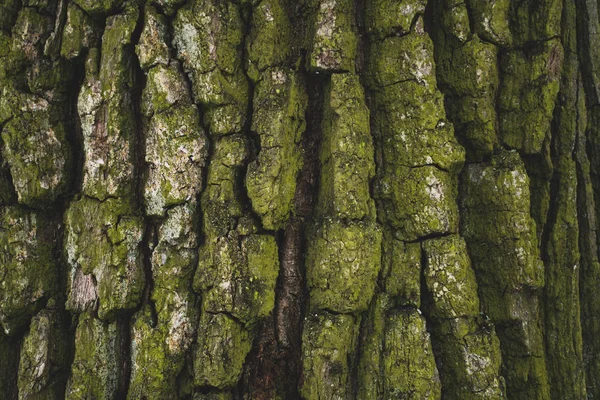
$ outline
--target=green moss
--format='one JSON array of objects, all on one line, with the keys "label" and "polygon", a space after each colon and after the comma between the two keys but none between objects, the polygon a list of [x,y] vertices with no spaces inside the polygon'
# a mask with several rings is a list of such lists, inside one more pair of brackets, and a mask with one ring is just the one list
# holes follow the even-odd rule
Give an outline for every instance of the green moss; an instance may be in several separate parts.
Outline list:
[{"label": "green moss", "polygon": [[430,317],[443,319],[465,317],[476,317],[479,312],[479,300],[477,294],[477,285],[464,240],[456,234],[442,238],[427,240],[422,243],[425,263],[424,269],[425,283],[432,301]]},{"label": "green moss", "polygon": [[412,0],[400,2],[392,0],[376,0],[368,3],[366,10],[365,21],[368,33],[375,38],[380,39],[394,35],[400,35],[409,32],[418,14],[424,14],[426,4],[426,0]]},{"label": "green moss", "polygon": [[169,61],[169,41],[167,20],[164,16],[160,14],[151,6],[147,6],[144,10],[144,27],[141,33],[139,41],[136,47],[136,52],[138,56],[141,68],[146,70],[158,64],[167,65]]},{"label": "green moss", "polygon": [[29,330],[22,342],[20,356],[18,384],[20,398],[24,398],[36,400],[61,398],[64,393],[64,374],[67,367],[66,362],[68,358],[66,328],[62,323],[60,314],[56,310],[44,309],[32,319]]},{"label": "green moss", "polygon": [[393,233],[386,228],[383,235],[382,250],[382,264],[384,281],[383,285],[386,293],[400,306],[407,306],[420,307],[421,295],[421,247],[419,243],[405,243],[394,238]]},{"label": "green moss", "polygon": [[338,218],[359,219],[367,217],[374,218],[374,203],[370,196],[370,182],[375,174],[374,153],[370,131],[369,111],[365,103],[363,90],[357,76],[352,74],[333,74],[326,95],[322,130],[323,134],[320,151],[321,176],[317,210],[318,215]]},{"label": "green moss", "polygon": [[[132,328],[131,377],[128,393],[128,398],[135,399],[143,398],[154,399],[178,399],[178,385],[177,378],[183,367],[185,354],[192,342],[197,317],[191,292],[187,297],[182,298],[179,294],[171,293],[167,302],[155,305],[158,311],[157,320],[155,320],[149,306],[144,307],[134,318]],[[153,296],[163,294],[163,289],[154,288]]]},{"label": "green moss", "polygon": [[[144,286],[144,274],[140,244],[143,233],[143,220],[139,217],[131,216],[128,205],[117,199],[108,199],[103,202],[84,197],[80,200],[72,202],[65,216],[66,234],[65,249],[73,278],[77,269],[81,269],[84,274],[94,274],[100,303],[97,315],[102,319],[111,319],[117,313],[136,307],[141,297]],[[75,281],[71,277],[71,286],[68,291],[71,308],[77,310],[79,306],[76,300],[81,289],[73,285]]]},{"label": "green moss", "polygon": [[381,256],[381,232],[378,226],[371,222],[366,221],[356,222],[343,222],[336,220],[326,219],[309,234],[309,244],[306,263],[307,284],[310,294],[310,302],[312,310],[328,310],[341,313],[349,313],[365,311],[368,307],[375,290],[376,279],[380,270]]},{"label": "green moss", "polygon": [[425,320],[415,309],[393,312],[385,316],[385,329],[383,334],[382,369],[384,393],[383,398],[390,399],[418,398],[423,399],[441,399],[441,384],[432,349],[429,334],[426,329]]},{"label": "green moss", "polygon": [[103,399],[117,397],[123,383],[121,379],[120,368],[126,360],[123,359],[126,334],[126,327],[121,321],[107,324],[101,322],[85,313],[79,316],[79,321],[75,334],[75,354],[71,369],[71,374],[67,384],[65,396],[66,400],[84,400],[92,398]]},{"label": "green moss", "polygon": [[73,4],[69,4],[67,10],[67,19],[62,33],[61,48],[60,53],[62,57],[69,59],[81,56],[84,50],[89,48],[95,46],[98,41],[98,34],[99,28],[94,20],[77,6]]},{"label": "green moss", "polygon": [[190,77],[196,102],[206,105],[205,121],[212,135],[222,135],[241,131],[245,124],[249,98],[249,86],[241,65],[241,52],[243,25],[238,5],[232,2],[202,1],[190,1],[179,10],[173,23],[174,35],[173,41],[184,68]]},{"label": "green moss", "polygon": [[322,71],[337,72],[345,71],[354,72],[356,52],[358,42],[355,23],[352,17],[354,13],[354,3],[350,0],[315,0],[311,3],[314,7],[314,21],[311,21],[309,49],[310,53],[307,60],[308,69],[314,72]]},{"label": "green moss", "polygon": [[43,99],[30,96],[23,98],[28,107],[26,111],[9,121],[2,131],[2,139],[4,144],[3,155],[10,168],[13,179],[13,183],[19,202],[34,207],[43,207],[51,204],[69,189],[69,185],[71,165],[71,147],[66,138],[67,127],[61,119],[64,111],[61,107],[53,106]]},{"label": "green moss", "polygon": [[245,359],[251,347],[250,335],[244,326],[238,322],[223,314],[212,314],[204,312],[200,320],[198,332],[198,345],[195,354],[195,385],[200,386],[210,386],[221,389],[235,386],[241,375]]},{"label": "green moss", "polygon": [[186,89],[184,79],[174,66],[165,67],[160,64],[149,71],[147,85],[143,92],[142,107],[146,113],[154,112],[146,125],[146,138],[145,159],[149,167],[145,178],[144,197],[147,214],[162,216],[169,207],[195,199],[202,187],[204,166],[208,153],[207,149],[208,145],[204,131],[199,122],[199,114],[196,106],[190,104],[190,96]]},{"label": "green moss", "polygon": [[509,25],[511,18],[511,0],[496,0],[487,2],[483,2],[475,0],[467,0],[467,4],[471,12],[474,23],[472,28],[481,38],[494,44],[506,47],[511,45],[512,41],[512,34]]},{"label": "green moss", "polygon": [[230,232],[227,236],[218,238],[216,242],[201,247],[199,251],[199,263],[194,282],[195,288],[203,292],[203,309],[209,312],[227,312],[248,325],[268,315],[274,307],[276,281],[279,269],[279,263],[277,245],[273,236],[267,235],[252,235],[245,237],[241,237],[235,232]]},{"label": "green moss", "polygon": [[352,389],[350,375],[354,361],[353,357],[358,336],[359,324],[352,315],[335,315],[324,312],[317,314],[312,314],[305,320],[302,341],[303,380],[300,387],[300,394],[306,400],[331,399],[337,398],[342,399],[352,398]]},{"label": "green moss", "polygon": [[14,206],[4,208],[1,215],[0,246],[0,322],[6,334],[13,334],[28,324],[30,317],[36,313],[42,307],[45,300],[56,293],[58,276],[57,271],[58,266],[54,254],[53,241],[57,234],[57,224],[45,215],[39,213],[26,211],[18,207]]},{"label": "green moss", "polygon": [[292,63],[292,39],[293,31],[288,18],[286,8],[286,3],[282,0],[263,0],[253,8],[250,34],[246,42],[248,56],[247,67],[249,76],[255,81],[260,79],[261,72],[265,71],[268,67],[285,67]]},{"label": "green moss", "polygon": [[498,335],[500,339],[508,396],[515,394],[537,398],[549,398],[548,378],[545,370],[544,349],[538,292],[544,285],[544,266],[540,259],[534,222],[529,213],[529,180],[519,154],[515,152],[502,152],[485,164],[471,164],[465,169],[461,196],[462,224],[461,232],[469,245],[469,251],[478,279],[479,292],[483,310],[497,326]]},{"label": "green moss", "polygon": [[458,209],[456,205],[457,190],[456,185],[456,178],[449,173],[432,166],[413,168],[384,164],[381,178],[376,182],[375,191],[375,196],[378,200],[379,217],[395,229],[395,236],[399,239],[408,241],[434,234],[457,232],[458,228]]},{"label": "green moss", "polygon": [[498,96],[500,136],[503,143],[512,148],[528,153],[540,153],[544,142],[550,136],[550,127],[559,87],[559,71],[561,70],[563,54],[562,47],[558,39],[542,43],[529,53],[521,50],[516,50],[505,53],[500,61],[501,70],[503,77]]},{"label": "green moss", "polygon": [[269,68],[261,75],[261,80],[256,83],[254,95],[254,105],[252,130],[260,136],[260,151],[256,160],[249,164],[245,182],[248,196],[256,213],[261,216],[263,227],[267,229],[281,229],[292,212],[293,202],[296,189],[296,179],[302,164],[300,144],[306,126],[305,115],[308,100],[304,87],[304,82],[300,75],[290,70]]},{"label": "green moss", "polygon": [[77,5],[87,13],[96,16],[103,16],[114,12],[124,4],[124,0],[73,0]]}]

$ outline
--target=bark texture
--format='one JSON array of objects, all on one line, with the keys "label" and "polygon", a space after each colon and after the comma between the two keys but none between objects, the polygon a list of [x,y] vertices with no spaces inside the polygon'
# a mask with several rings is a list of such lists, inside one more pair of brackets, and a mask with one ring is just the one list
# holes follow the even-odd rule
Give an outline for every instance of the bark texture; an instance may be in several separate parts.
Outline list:
[{"label": "bark texture", "polygon": [[3,0],[0,4],[0,391],[1,399],[180,399],[203,400],[262,399],[454,399],[579,400],[600,398],[600,270],[597,215],[600,210],[600,24],[597,0]]}]

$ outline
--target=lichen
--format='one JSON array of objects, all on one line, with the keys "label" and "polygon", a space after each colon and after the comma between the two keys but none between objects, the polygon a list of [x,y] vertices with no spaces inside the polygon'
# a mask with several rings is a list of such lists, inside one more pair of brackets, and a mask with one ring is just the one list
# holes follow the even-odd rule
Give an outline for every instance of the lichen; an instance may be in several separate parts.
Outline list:
[{"label": "lichen", "polygon": [[544,344],[541,326],[539,291],[544,285],[544,266],[540,259],[535,224],[529,213],[529,180],[522,161],[517,152],[502,151],[488,163],[469,164],[463,174],[461,193],[462,233],[469,246],[469,253],[478,278],[479,294],[483,310],[496,325],[501,344],[503,363],[503,374],[506,379],[507,393],[526,393],[544,398],[549,398],[548,379],[544,363]]},{"label": "lichen", "polygon": [[356,31],[355,22],[352,17],[354,13],[354,3],[349,0],[313,0],[310,5],[314,7],[313,14],[314,21],[310,26],[307,65],[308,69],[314,72],[324,71],[331,72],[354,72],[356,52],[358,41]]},{"label": "lichen", "polygon": [[372,38],[381,39],[395,35],[400,36],[409,32],[417,16],[425,13],[426,0],[411,0],[399,2],[392,0],[376,0],[368,3],[365,16],[367,32]]},{"label": "lichen", "polygon": [[33,317],[28,332],[22,342],[20,356],[18,382],[19,398],[36,399],[59,398],[64,394],[63,389],[66,366],[66,362],[68,358],[67,341],[67,328],[64,324],[59,311],[53,308],[43,310]]},{"label": "lichen", "polygon": [[241,132],[246,122],[249,97],[249,88],[248,81],[242,69],[241,55],[243,25],[238,5],[231,2],[221,2],[216,0],[204,1],[194,0],[179,9],[173,23],[174,36],[173,42],[184,69],[191,80],[195,101],[206,107],[204,119],[211,135],[223,135],[231,133]]},{"label": "lichen", "polygon": [[85,50],[96,46],[99,38],[98,36],[99,28],[94,20],[80,8],[74,4],[70,3],[67,7],[67,16],[64,28],[62,32],[61,47],[60,53],[63,58],[70,59],[81,56]]},{"label": "lichen", "polygon": [[557,38],[543,43],[531,51],[515,50],[506,52],[500,59],[501,73],[503,77],[498,95],[500,137],[503,143],[511,148],[519,150],[529,154],[541,152],[543,143],[550,135],[550,126],[560,84],[559,79],[563,56],[562,46]]},{"label": "lichen", "polygon": [[302,344],[303,364],[303,379],[300,389],[300,393],[303,398],[309,400],[315,400],[324,398],[331,399],[344,399],[351,398],[352,389],[350,376],[354,361],[353,356],[358,336],[358,321],[351,315],[339,315],[324,312],[316,314],[310,314],[305,320],[304,324]]},{"label": "lichen", "polygon": [[72,202],[65,216],[66,233],[64,245],[70,270],[69,300],[67,304],[75,311],[83,311],[82,306],[87,306],[73,301],[78,287],[74,286],[76,270],[80,269],[85,274],[93,274],[99,301],[98,314],[101,319],[112,319],[116,314],[136,307],[141,297],[145,282],[140,244],[143,236],[143,219],[132,215],[128,205],[117,199],[108,199],[103,202],[85,197],[79,200]]},{"label": "lichen", "polygon": [[300,144],[306,126],[305,115],[308,99],[304,88],[305,82],[298,73],[286,69],[270,68],[260,74],[260,80],[255,84],[252,130],[258,134],[260,142],[260,149],[257,159],[249,164],[245,182],[248,195],[254,211],[261,216],[263,227],[267,229],[280,229],[291,215],[296,186],[296,179],[302,165]]},{"label": "lichen", "polygon": [[0,223],[0,256],[2,261],[0,265],[0,322],[5,333],[11,335],[16,333],[27,325],[31,316],[43,307],[45,300],[56,294],[58,281],[58,267],[54,254],[54,246],[53,241],[57,234],[55,221],[42,213],[28,211],[17,206],[3,207]]},{"label": "lichen", "polygon": [[370,182],[375,174],[374,153],[369,122],[369,111],[365,104],[364,93],[357,76],[353,74],[333,74],[326,92],[322,130],[323,134],[320,151],[321,179],[316,212],[320,215],[334,218],[358,220],[365,218],[375,218],[374,202],[370,195]]},{"label": "lichen", "polygon": [[67,383],[65,395],[66,400],[83,400],[91,398],[116,398],[122,389],[122,383],[120,368],[125,361],[123,357],[127,326],[122,321],[118,321],[106,324],[86,313],[78,315],[78,323],[75,335],[75,353],[73,362],[71,366],[71,374]]},{"label": "lichen", "polygon": [[372,222],[344,222],[333,219],[326,219],[309,234],[310,242],[306,257],[307,284],[310,295],[310,305],[313,310],[327,310],[339,313],[361,312],[366,310],[374,293],[376,281],[380,268],[381,258],[381,230]]},{"label": "lichen", "polygon": [[199,322],[198,335],[198,345],[195,354],[195,366],[194,377],[196,386],[210,386],[222,389],[234,386],[240,378],[245,359],[251,347],[251,341],[249,333],[241,323],[223,314],[212,314],[204,312]]}]

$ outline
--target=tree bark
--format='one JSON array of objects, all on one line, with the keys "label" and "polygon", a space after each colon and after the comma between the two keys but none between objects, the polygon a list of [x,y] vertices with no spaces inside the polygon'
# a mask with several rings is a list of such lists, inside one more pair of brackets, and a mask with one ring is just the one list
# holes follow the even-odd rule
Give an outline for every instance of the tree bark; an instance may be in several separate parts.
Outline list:
[{"label": "tree bark", "polygon": [[297,399],[600,399],[600,269],[597,228],[600,203],[600,23],[597,0],[3,0],[0,5],[0,396],[4,399]]}]

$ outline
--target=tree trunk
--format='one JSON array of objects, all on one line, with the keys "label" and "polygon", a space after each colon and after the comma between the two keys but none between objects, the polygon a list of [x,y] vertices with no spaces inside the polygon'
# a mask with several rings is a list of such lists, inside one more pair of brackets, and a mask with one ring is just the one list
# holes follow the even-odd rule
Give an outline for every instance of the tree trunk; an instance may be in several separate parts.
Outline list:
[{"label": "tree trunk", "polygon": [[2,0],[0,6],[0,395],[4,399],[485,399],[600,399],[600,270],[597,233],[600,198],[600,26],[597,0]]}]

